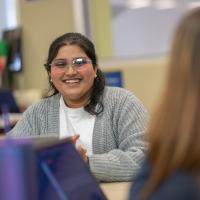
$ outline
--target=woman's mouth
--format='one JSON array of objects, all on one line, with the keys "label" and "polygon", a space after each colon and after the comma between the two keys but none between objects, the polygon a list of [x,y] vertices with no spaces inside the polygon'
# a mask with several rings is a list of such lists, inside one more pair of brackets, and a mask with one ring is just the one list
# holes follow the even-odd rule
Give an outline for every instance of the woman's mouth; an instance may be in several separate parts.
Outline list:
[{"label": "woman's mouth", "polygon": [[69,79],[62,81],[65,83],[71,85],[73,85],[81,82],[82,79],[78,78],[74,79]]}]

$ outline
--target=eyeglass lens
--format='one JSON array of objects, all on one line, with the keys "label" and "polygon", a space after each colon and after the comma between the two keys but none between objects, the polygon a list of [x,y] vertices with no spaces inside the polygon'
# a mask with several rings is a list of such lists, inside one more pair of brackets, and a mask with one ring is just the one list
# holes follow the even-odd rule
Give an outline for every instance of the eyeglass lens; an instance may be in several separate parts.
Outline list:
[{"label": "eyeglass lens", "polygon": [[[91,62],[90,60],[84,57],[80,57],[78,58],[74,58],[71,62],[72,67],[76,68],[77,69],[78,69],[85,65],[86,64]],[[68,68],[70,63],[66,61],[68,60],[63,59],[60,59],[58,60],[54,60],[56,61],[52,62],[52,67],[62,68],[66,68],[64,67],[68,66]]]}]

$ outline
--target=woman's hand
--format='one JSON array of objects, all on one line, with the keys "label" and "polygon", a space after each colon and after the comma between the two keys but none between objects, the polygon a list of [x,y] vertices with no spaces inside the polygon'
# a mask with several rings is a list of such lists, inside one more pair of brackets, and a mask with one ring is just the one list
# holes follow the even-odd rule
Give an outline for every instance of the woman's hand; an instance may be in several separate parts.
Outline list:
[{"label": "woman's hand", "polygon": [[87,150],[80,145],[79,144],[76,148],[79,153],[85,162],[88,163]]},{"label": "woman's hand", "polygon": [[74,145],[76,145],[77,140],[79,139],[80,135],[76,134],[72,136],[71,135],[71,140]]},{"label": "woman's hand", "polygon": [[76,149],[84,161],[88,164],[87,150],[81,145],[76,143],[79,143],[77,142],[80,136],[80,135],[77,134],[71,137],[72,144],[73,143],[75,145]]}]

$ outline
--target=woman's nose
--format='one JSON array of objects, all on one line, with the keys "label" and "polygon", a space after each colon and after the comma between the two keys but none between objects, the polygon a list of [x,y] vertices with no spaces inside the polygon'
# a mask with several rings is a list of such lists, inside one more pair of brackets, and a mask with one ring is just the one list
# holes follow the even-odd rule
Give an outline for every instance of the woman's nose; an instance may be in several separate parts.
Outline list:
[{"label": "woman's nose", "polygon": [[65,70],[65,74],[76,74],[77,72],[72,65],[68,65]]}]

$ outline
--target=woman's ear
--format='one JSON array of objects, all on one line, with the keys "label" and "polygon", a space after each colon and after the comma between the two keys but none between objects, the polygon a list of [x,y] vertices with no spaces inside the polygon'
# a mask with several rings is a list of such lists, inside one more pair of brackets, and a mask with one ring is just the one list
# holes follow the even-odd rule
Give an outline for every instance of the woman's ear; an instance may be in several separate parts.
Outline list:
[{"label": "woman's ear", "polygon": [[52,82],[52,80],[50,71],[49,70],[48,74],[50,82]]}]

